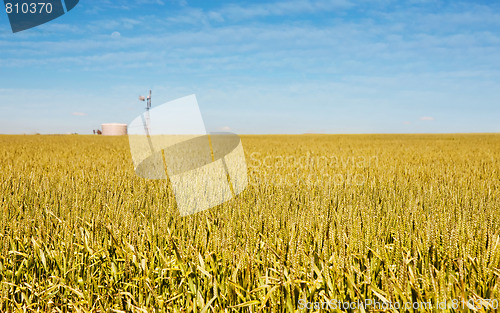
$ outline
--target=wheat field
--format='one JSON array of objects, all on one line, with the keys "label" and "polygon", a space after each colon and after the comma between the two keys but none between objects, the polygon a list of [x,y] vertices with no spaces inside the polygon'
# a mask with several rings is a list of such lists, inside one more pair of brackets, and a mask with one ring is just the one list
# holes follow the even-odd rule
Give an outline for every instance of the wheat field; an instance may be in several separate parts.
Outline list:
[{"label": "wheat field", "polygon": [[[450,135],[293,135],[241,136],[248,166],[249,184],[244,192],[220,206],[186,217],[179,216],[173,192],[167,181],[144,180],[134,174],[127,137],[78,136],[0,136],[0,312],[295,312],[323,311],[340,312],[385,311],[396,312],[425,312],[494,311],[500,296],[500,134]],[[317,307],[319,303],[349,303],[368,300],[383,303],[432,303],[432,307],[396,309],[392,307],[344,308]],[[448,300],[448,307],[439,309],[436,305]]]}]

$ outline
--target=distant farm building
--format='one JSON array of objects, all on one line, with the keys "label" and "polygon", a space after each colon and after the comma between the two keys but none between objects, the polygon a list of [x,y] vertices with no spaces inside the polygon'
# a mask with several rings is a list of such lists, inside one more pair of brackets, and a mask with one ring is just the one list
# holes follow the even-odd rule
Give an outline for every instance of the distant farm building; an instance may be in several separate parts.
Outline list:
[{"label": "distant farm building", "polygon": [[102,124],[102,135],[107,136],[118,136],[127,135],[127,124],[115,123],[105,123],[107,124]]}]

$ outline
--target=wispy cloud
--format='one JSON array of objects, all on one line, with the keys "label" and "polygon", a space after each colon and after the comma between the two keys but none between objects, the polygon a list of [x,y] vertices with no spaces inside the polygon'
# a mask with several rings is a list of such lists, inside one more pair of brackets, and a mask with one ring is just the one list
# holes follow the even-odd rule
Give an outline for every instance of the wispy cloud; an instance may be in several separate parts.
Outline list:
[{"label": "wispy cloud", "polygon": [[256,18],[260,17],[292,15],[314,13],[319,11],[324,12],[329,12],[333,10],[350,8],[354,6],[351,2],[344,0],[321,0],[317,1],[305,0],[293,0],[289,1],[281,1],[275,2],[254,4],[245,6],[233,4],[226,5],[217,11],[211,11],[225,19],[239,20]]},{"label": "wispy cloud", "polygon": [[433,117],[428,116],[427,116],[420,117],[420,120],[425,121],[433,121],[436,119]]},{"label": "wispy cloud", "polygon": [[82,112],[73,112],[72,115],[75,116],[87,116],[87,114]]}]

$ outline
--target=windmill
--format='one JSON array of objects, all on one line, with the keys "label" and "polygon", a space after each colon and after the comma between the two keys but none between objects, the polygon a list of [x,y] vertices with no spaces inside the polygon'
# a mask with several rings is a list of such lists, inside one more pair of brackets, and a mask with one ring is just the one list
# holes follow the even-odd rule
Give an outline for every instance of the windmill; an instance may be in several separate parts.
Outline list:
[{"label": "windmill", "polygon": [[150,119],[150,115],[152,92],[150,89],[149,94],[150,95],[146,97],[144,96],[139,96],[139,100],[144,102],[145,100],[146,102],[146,109],[145,116],[141,114],[142,118],[145,132],[150,146],[151,152],[154,152],[154,149],[150,135],[151,131]]},{"label": "windmill", "polygon": [[144,96],[139,96],[139,100],[144,102],[145,100],[146,102],[146,109],[144,125],[147,136],[149,137],[150,133],[150,112],[149,112],[151,108],[151,98],[152,92],[150,89],[149,93],[149,97],[148,95],[147,98]]}]

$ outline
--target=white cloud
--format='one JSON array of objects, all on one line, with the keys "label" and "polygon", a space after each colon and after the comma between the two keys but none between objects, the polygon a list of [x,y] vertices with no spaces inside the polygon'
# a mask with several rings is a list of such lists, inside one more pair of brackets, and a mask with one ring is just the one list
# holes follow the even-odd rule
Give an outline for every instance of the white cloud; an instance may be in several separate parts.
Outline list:
[{"label": "white cloud", "polygon": [[75,116],[85,116],[88,114],[81,112],[73,112],[72,115]]},{"label": "white cloud", "polygon": [[425,121],[433,121],[436,119],[433,117],[428,116],[427,116],[420,117],[420,120]]},{"label": "white cloud", "polygon": [[333,10],[349,8],[353,6],[349,1],[341,0],[319,0],[314,1],[306,0],[291,0],[289,1],[280,1],[262,4],[262,3],[246,6],[231,4],[221,8],[218,12],[221,16],[236,20],[255,18],[261,17],[290,15],[311,13],[320,11],[324,12],[328,12]]}]

